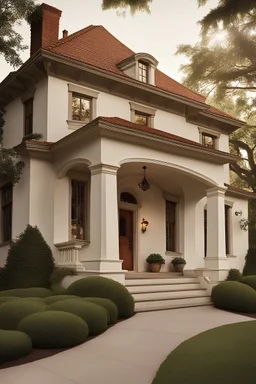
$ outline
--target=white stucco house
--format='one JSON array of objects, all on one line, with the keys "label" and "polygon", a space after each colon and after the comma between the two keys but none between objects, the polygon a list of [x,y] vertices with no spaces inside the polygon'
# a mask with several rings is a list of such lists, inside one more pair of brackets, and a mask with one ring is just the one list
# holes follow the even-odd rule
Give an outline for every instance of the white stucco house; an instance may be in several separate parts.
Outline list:
[{"label": "white stucco house", "polygon": [[[6,109],[3,143],[5,147],[16,147],[25,164],[21,180],[13,189],[11,185],[1,185],[1,203],[0,266],[4,265],[10,241],[22,232],[27,224],[37,225],[51,247],[58,266],[73,266],[83,275],[102,275],[124,282],[126,271],[141,272],[147,271],[146,257],[151,253],[160,253],[167,260],[161,272],[170,272],[170,261],[180,255],[187,261],[185,274],[192,276],[204,272],[213,281],[223,280],[230,268],[242,269],[248,246],[248,231],[241,230],[239,221],[247,216],[247,203],[250,193],[229,186],[229,164],[238,160],[229,151],[229,135],[243,124],[225,113],[206,105],[204,97],[186,88],[158,70],[158,60],[148,53],[136,53],[121,43],[102,26],[91,25],[71,35],[63,30],[63,37],[59,40],[59,20],[62,12],[48,5],[42,4],[42,20],[31,25],[31,57],[16,72],[12,72],[0,83],[0,106]],[[24,136],[32,132],[43,134],[43,141],[27,141],[20,145]]]}]

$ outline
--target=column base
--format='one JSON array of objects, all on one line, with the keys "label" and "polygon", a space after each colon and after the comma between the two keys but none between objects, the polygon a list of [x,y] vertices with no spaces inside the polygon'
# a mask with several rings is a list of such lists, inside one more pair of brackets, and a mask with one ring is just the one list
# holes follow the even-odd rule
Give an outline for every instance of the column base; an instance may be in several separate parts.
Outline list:
[{"label": "column base", "polygon": [[56,265],[56,267],[61,268],[70,268],[74,269],[78,272],[82,272],[86,270],[85,269],[84,267],[81,263],[77,262],[79,263],[73,262],[57,262]]},{"label": "column base", "polygon": [[95,270],[101,272],[105,272],[107,273],[114,270],[118,272],[122,271],[122,266],[123,260],[115,259],[86,259],[81,261],[86,271],[89,270]]},{"label": "column base", "polygon": [[227,276],[230,266],[229,260],[227,257],[217,258],[210,257],[206,257],[205,260],[205,271],[210,272],[210,278],[211,282],[215,282],[216,283],[225,280]]}]

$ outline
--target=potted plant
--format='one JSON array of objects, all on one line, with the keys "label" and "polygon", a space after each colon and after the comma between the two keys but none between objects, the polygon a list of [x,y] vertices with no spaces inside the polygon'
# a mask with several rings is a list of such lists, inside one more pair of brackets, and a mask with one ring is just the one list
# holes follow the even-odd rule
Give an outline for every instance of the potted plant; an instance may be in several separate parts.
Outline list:
[{"label": "potted plant", "polygon": [[180,257],[178,257],[174,258],[171,262],[172,266],[173,265],[176,272],[182,272],[186,264],[186,262],[184,258]]},{"label": "potted plant", "polygon": [[161,268],[162,264],[165,264],[165,260],[161,255],[156,253],[153,253],[149,255],[146,260],[149,265],[151,272],[159,272]]}]

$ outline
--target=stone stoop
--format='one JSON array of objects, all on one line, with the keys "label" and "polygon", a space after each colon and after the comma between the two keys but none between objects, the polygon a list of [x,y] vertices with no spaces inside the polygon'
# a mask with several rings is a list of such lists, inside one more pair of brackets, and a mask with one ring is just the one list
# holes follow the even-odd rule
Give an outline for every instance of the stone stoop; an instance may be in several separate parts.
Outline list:
[{"label": "stone stoop", "polygon": [[198,277],[184,277],[174,274],[166,274],[163,277],[162,273],[156,274],[143,274],[140,273],[136,274],[126,274],[125,286],[132,295],[135,301],[135,311],[140,312],[160,310],[200,306],[211,305],[210,297],[206,289],[200,287],[200,283]]}]

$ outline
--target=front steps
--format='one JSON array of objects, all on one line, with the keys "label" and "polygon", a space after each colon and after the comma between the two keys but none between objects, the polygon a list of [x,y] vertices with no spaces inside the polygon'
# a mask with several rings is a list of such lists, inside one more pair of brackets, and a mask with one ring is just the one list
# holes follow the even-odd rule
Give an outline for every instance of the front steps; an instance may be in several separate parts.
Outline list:
[{"label": "front steps", "polygon": [[177,275],[176,273],[161,273],[157,274],[147,273],[130,273],[126,275],[126,281],[125,283],[127,288],[132,295],[135,301],[135,311],[139,312],[189,307],[198,306],[211,305],[210,297],[205,289],[200,288],[200,284],[198,278],[194,277],[189,278]]}]

